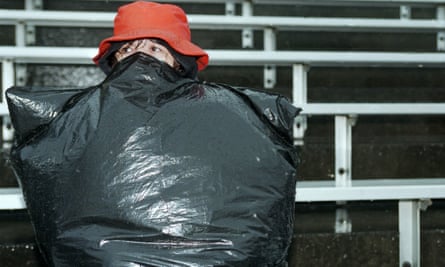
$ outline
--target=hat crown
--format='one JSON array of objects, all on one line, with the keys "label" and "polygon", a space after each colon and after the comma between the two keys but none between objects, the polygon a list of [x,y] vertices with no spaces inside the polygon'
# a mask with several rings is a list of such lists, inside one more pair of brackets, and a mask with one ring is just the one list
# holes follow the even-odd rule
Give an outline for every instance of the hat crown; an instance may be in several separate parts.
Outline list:
[{"label": "hat crown", "polygon": [[150,31],[167,33],[174,39],[184,39],[190,41],[191,39],[191,35],[188,23],[187,17],[183,10],[174,5],[166,4],[160,4],[152,2],[137,1],[133,3],[120,7],[114,21],[114,35],[132,35],[142,31]]}]

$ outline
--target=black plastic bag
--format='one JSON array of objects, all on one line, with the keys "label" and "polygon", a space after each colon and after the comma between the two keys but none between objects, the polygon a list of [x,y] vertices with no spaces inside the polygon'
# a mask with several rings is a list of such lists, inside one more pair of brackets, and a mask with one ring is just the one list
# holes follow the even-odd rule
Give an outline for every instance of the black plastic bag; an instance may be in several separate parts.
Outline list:
[{"label": "black plastic bag", "polygon": [[291,137],[293,118],[299,113],[284,96],[181,78],[165,64],[143,54],[135,54],[121,62],[100,85],[80,90],[57,90],[41,88],[10,88],[7,92],[7,99],[17,139],[11,153],[13,167],[23,190],[28,209],[34,226],[39,247],[50,266],[286,266],[286,257],[292,234],[295,187],[296,157]]}]

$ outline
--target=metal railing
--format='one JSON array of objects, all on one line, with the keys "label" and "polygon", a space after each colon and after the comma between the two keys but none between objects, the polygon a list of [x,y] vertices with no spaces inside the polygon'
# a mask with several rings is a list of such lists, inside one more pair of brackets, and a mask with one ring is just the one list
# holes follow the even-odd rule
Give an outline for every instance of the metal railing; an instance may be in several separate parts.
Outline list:
[{"label": "metal railing", "polygon": [[[380,32],[384,31],[407,32],[436,32],[445,30],[445,21],[438,19],[418,19],[406,20],[398,18],[391,19],[377,18],[369,18],[365,19],[357,18],[334,18],[312,17],[254,16],[201,15],[197,14],[187,15],[191,29],[221,29],[221,30],[250,28],[255,29],[259,29],[272,28],[276,30],[312,31],[316,30],[331,31],[369,31]],[[30,11],[20,10],[5,10],[0,9],[0,25],[19,25],[24,22],[29,25],[40,26],[69,27],[112,27],[112,25],[115,14],[110,12],[66,11],[59,11],[37,10]]]}]

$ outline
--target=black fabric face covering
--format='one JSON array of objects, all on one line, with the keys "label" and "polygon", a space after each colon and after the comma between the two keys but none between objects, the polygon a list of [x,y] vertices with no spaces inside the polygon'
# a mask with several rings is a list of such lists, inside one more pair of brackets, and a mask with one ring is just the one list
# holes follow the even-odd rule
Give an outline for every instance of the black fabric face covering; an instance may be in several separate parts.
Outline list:
[{"label": "black fabric face covering", "polygon": [[[169,51],[180,65],[180,69],[176,71],[181,75],[179,76],[186,78],[196,79],[198,71],[197,63],[196,62],[196,58],[192,56],[188,56],[181,54],[177,52],[166,42],[160,39],[151,39],[167,48]],[[120,42],[116,42],[112,43],[110,47],[104,55],[99,61],[99,66],[105,74],[109,75],[115,62],[116,64],[114,57],[114,53],[122,47],[122,46],[129,41],[124,41]]]},{"label": "black fabric face covering", "polygon": [[126,43],[126,41],[121,41],[123,42],[117,42],[111,43],[110,47],[106,52],[99,60],[98,64],[102,71],[107,75],[110,73],[115,62],[114,55],[115,52],[120,49],[120,47]]}]

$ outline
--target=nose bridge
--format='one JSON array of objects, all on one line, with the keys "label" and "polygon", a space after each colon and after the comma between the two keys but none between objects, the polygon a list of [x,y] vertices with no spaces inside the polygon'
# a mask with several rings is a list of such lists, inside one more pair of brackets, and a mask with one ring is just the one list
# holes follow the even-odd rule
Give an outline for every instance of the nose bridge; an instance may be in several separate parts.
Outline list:
[{"label": "nose bridge", "polygon": [[139,43],[135,42],[135,50],[138,51],[143,52],[150,55],[154,55],[155,54],[153,50],[149,48],[155,43],[149,39],[145,39],[147,38],[139,40],[141,42]]}]

